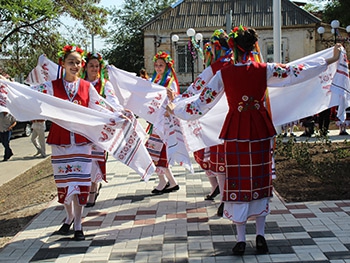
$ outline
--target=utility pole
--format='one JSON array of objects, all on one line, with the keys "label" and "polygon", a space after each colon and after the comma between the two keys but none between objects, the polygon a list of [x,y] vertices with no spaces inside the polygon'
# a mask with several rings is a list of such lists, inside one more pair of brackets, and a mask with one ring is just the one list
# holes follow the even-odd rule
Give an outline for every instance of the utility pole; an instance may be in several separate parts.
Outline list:
[{"label": "utility pole", "polygon": [[274,62],[278,63],[282,62],[281,59],[281,0],[273,0],[273,29],[274,57]]}]

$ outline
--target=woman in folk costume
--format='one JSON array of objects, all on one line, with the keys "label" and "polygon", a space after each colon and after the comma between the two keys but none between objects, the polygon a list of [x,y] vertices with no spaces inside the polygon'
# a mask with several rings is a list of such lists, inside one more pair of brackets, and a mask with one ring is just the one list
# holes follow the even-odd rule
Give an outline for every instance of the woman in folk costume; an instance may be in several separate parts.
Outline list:
[{"label": "woman in folk costume", "polygon": [[[156,167],[156,172],[158,176],[159,180],[157,187],[152,190],[152,194],[158,194],[175,191],[179,190],[179,186],[169,166],[167,153],[166,146],[159,136],[153,129],[153,125],[149,124],[147,131],[150,135],[146,143],[146,146],[151,156]],[[173,67],[174,61],[170,56],[170,55],[165,52],[160,51],[155,55],[153,59],[154,63],[154,72],[151,81],[162,86],[164,86],[167,90],[168,98],[171,102],[178,93],[179,95],[179,86],[177,78]]]},{"label": "woman in folk costume", "polygon": [[[100,95],[105,98],[110,105],[116,109],[121,108],[119,101],[115,94],[112,84],[108,81],[108,77],[106,71],[106,65],[101,54],[97,53],[93,53],[89,52],[85,57],[85,64],[84,69],[82,74],[82,78],[90,82],[95,88]],[[99,191],[102,186],[102,181],[107,182],[106,177],[106,166],[107,156],[106,152],[94,144],[92,146],[92,161],[91,182],[91,186],[88,201],[85,207],[93,207],[99,194]]]},{"label": "woman in folk costume", "polygon": [[280,87],[301,82],[312,77],[316,76],[326,69],[329,64],[337,61],[340,55],[341,45],[335,45],[333,57],[326,59],[321,57],[303,64],[289,66],[275,63],[259,63],[251,60],[252,52],[258,39],[255,29],[239,27],[231,32],[229,42],[233,48],[236,62],[218,71],[204,89],[198,99],[188,103],[185,108],[176,106],[172,102],[168,106],[169,112],[180,118],[188,120],[198,118],[209,111],[225,92],[229,108],[220,136],[224,141],[226,164],[226,179],[223,193],[224,209],[224,217],[230,220],[236,225],[237,233],[237,242],[232,250],[235,255],[244,255],[246,244],[245,230],[247,219],[256,219],[256,248],[258,253],[268,253],[268,247],[264,235],[266,216],[270,213],[269,203],[272,193],[272,149],[276,132],[269,114],[264,104],[265,93],[269,84]]},{"label": "woman in folk costume", "polygon": [[[227,42],[229,37],[223,29],[216,29],[212,35],[209,42],[205,46],[205,52],[206,68],[196,79],[194,83],[189,86],[187,90],[175,99],[175,100],[185,99],[201,92],[205,86],[216,73],[220,69],[232,63],[232,51]],[[221,192],[222,194],[225,181],[225,161],[223,144],[199,150],[199,151],[194,152],[194,157],[197,162],[206,172],[206,174],[211,185],[211,193],[206,196],[204,200],[213,200]],[[218,210],[218,215],[222,216],[223,203],[222,202]]]},{"label": "woman in folk costume", "polygon": [[[91,184],[91,169],[92,165],[91,152],[91,143],[87,138],[69,131],[54,123],[53,122],[46,142],[52,146],[52,153],[51,160],[53,168],[54,177],[58,192],[58,202],[63,204],[66,212],[66,220],[57,233],[67,235],[74,220],[74,239],[78,241],[85,239],[82,227],[82,219],[83,209],[87,202]],[[31,88],[85,107],[91,107],[101,99],[93,85],[89,82],[79,78],[81,70],[84,65],[84,51],[74,44],[72,45],[67,45],[58,53],[59,57],[59,64],[64,68],[65,72],[64,77],[53,81],[46,82],[40,85],[31,87]]]}]

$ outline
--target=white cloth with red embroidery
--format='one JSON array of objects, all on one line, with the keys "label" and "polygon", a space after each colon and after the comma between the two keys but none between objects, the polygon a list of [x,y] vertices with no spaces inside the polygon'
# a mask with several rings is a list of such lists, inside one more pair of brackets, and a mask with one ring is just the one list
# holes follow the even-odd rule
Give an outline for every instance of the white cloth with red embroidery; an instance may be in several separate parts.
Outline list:
[{"label": "white cloth with red embroidery", "polygon": [[127,109],[129,109],[137,115],[149,122],[153,124],[154,131],[162,140],[166,146],[169,165],[179,164],[188,170],[193,173],[193,168],[189,154],[189,150],[185,141],[183,133],[184,132],[179,119],[174,116],[164,117],[166,110],[166,105],[168,101],[166,89],[162,86],[151,82],[142,78],[138,77],[131,73],[109,65],[107,68],[108,69],[109,79],[115,89],[116,93],[121,104]]},{"label": "white cloth with red embroidery", "polygon": [[[329,67],[322,66],[324,70],[320,69],[319,73],[315,74],[315,67],[303,70],[297,78],[280,78],[276,77],[268,78],[267,82],[271,108],[272,119],[275,126],[281,125],[295,120],[314,115],[328,108],[339,105],[338,118],[345,120],[345,110],[350,104],[350,88],[346,54],[343,48],[339,61],[328,66]],[[195,151],[203,148],[222,143],[222,141],[218,138],[228,109],[227,102],[223,89],[221,89],[221,98],[219,95],[214,103],[204,105],[204,103],[197,108],[203,110],[203,115],[189,114],[185,111],[191,102],[198,101],[200,93],[190,98],[176,102],[175,115],[181,119],[182,125],[188,146],[191,151]],[[314,66],[319,67],[317,61],[321,57],[332,57],[333,51],[333,47],[292,62],[288,64],[291,68],[295,65],[302,65],[315,60]],[[220,82],[220,78],[213,77],[214,81]],[[221,75],[219,71],[216,75]]]},{"label": "white cloth with red embroidery", "polygon": [[[180,121],[173,117],[171,123],[164,118],[167,95],[166,89],[162,86],[136,76],[136,74],[119,69],[109,64],[107,68],[110,82],[120,103],[125,109],[129,109],[136,115],[153,124],[154,128],[156,132],[167,146],[167,153],[170,165],[177,163],[181,165],[193,173],[193,168],[189,154],[189,150],[183,137],[183,130],[179,125]],[[36,68],[30,73],[26,79],[26,83],[30,85],[38,85],[46,81],[55,79],[61,75],[62,68],[55,63],[48,59],[45,55],[40,55]]]},{"label": "white cloth with red embroidery", "polygon": [[[56,123],[66,129],[84,136],[101,148],[107,151],[117,160],[125,164],[140,174],[143,180],[148,181],[149,177],[154,173],[155,167],[144,145],[145,137],[144,131],[137,121],[133,114],[120,111],[113,112],[100,105],[108,105],[108,102],[101,97],[94,88],[90,88],[90,95],[89,108],[34,90],[24,85],[18,83],[5,80],[0,80],[0,111],[8,111],[20,121],[36,119],[46,119]],[[40,88],[49,88],[51,82],[47,82]],[[122,114],[127,115],[129,118],[124,118]]]}]

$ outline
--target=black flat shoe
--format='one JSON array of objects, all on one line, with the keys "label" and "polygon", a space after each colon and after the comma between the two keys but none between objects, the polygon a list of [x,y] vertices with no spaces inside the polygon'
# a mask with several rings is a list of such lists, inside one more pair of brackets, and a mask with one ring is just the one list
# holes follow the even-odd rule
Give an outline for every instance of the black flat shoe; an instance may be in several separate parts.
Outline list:
[{"label": "black flat shoe", "polygon": [[161,190],[156,189],[156,188],[151,191],[151,193],[156,194],[160,194],[164,193],[164,190],[168,188],[170,185],[170,184],[168,181],[167,183],[163,189]]},{"label": "black flat shoe", "polygon": [[85,240],[85,236],[82,230],[78,230],[74,232],[74,240],[77,241],[81,241]]},{"label": "black flat shoe", "polygon": [[163,192],[164,193],[168,193],[176,191],[180,189],[179,185],[177,185],[171,188],[167,188],[163,189],[162,193]]},{"label": "black flat shoe", "polygon": [[224,204],[225,203],[221,203],[217,211],[217,216],[222,217],[223,216]]},{"label": "black flat shoe", "polygon": [[244,254],[245,250],[246,244],[245,242],[238,242],[232,249],[233,254],[236,255],[240,255],[240,256]]},{"label": "black flat shoe", "polygon": [[217,186],[212,194],[208,195],[203,199],[205,200],[214,200],[215,197],[220,193],[219,186]]},{"label": "black flat shoe", "polygon": [[69,224],[65,223],[64,223],[58,231],[57,233],[62,235],[66,235],[70,233],[69,232],[71,225],[72,225],[74,220]]},{"label": "black flat shoe", "polygon": [[95,202],[91,203],[88,203],[84,206],[88,208],[91,207],[95,206]]},{"label": "black flat shoe", "polygon": [[267,243],[264,237],[260,235],[257,235],[256,238],[256,249],[258,254],[265,254],[269,252],[268,248]]}]

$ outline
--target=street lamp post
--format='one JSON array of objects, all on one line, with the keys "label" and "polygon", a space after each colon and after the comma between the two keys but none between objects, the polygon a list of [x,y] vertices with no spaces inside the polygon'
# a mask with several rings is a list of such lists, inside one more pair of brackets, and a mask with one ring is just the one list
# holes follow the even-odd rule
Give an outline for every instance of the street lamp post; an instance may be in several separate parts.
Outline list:
[{"label": "street lamp post", "polygon": [[[340,22],[337,20],[333,20],[330,25],[331,25],[332,29],[331,30],[332,35],[334,35],[334,44],[336,44],[338,40],[344,43],[346,42],[350,42],[350,25],[347,26],[346,29],[348,36],[344,38],[339,37],[340,34],[339,33]],[[325,32],[325,28],[321,26],[317,29],[318,34],[320,35],[322,43],[323,42],[327,41],[323,39],[323,35]]]},{"label": "street lamp post", "polygon": [[[191,65],[192,81],[193,84],[194,80],[194,63],[198,56],[198,51],[199,53],[201,52],[200,43],[202,41],[203,37],[204,36],[200,33],[196,33],[196,31],[192,28],[188,28],[190,29],[187,29],[186,33],[189,38],[188,45],[188,49],[191,55]],[[171,38],[173,43],[175,44],[175,48],[176,47],[179,40],[179,36],[177,35],[173,35]]]}]

